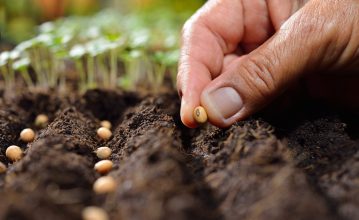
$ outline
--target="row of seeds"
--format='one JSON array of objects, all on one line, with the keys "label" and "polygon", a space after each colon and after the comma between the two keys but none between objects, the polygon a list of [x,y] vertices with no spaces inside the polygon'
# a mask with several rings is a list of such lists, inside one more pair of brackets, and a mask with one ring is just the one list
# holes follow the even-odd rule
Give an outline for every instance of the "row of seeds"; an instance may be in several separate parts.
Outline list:
[{"label": "row of seeds", "polygon": [[[109,193],[115,191],[116,187],[116,183],[113,177],[109,176],[104,176],[111,170],[113,166],[113,162],[107,159],[111,156],[112,150],[108,147],[99,147],[95,152],[97,157],[101,160],[94,165],[94,170],[103,176],[97,179],[93,185],[93,189],[96,194],[104,194]],[[83,220],[108,220],[109,218],[107,213],[104,209],[94,206],[89,206],[84,209],[82,213]],[[10,145],[6,150],[5,154],[8,159],[13,162],[19,161],[23,156],[23,151],[20,147],[15,145]],[[97,130],[97,134],[99,138],[105,141],[109,140],[112,135],[111,128],[112,126],[110,122],[105,120],[101,122],[101,127]],[[30,128],[25,128],[19,133],[20,140],[26,143],[32,142],[35,139],[36,135],[34,130]],[[36,118],[34,122],[35,126],[39,128],[43,128],[47,126],[49,120],[47,116],[43,114],[39,114]],[[4,163],[0,162],[0,174],[6,172],[7,168]]]},{"label": "row of seeds", "polygon": [[[116,187],[116,182],[112,176],[106,176],[106,174],[110,172],[113,166],[113,162],[108,159],[111,155],[112,151],[109,147],[99,147],[95,152],[97,157],[101,160],[94,165],[94,170],[100,174],[103,175],[94,182],[93,189],[96,194],[106,194],[115,191]],[[82,216],[84,220],[108,220],[109,216],[105,210],[99,207],[95,206],[90,206],[85,208],[82,212]],[[98,137],[105,141],[109,140],[112,135],[111,128],[112,126],[110,122],[105,120],[101,122],[101,127],[97,131]]]}]

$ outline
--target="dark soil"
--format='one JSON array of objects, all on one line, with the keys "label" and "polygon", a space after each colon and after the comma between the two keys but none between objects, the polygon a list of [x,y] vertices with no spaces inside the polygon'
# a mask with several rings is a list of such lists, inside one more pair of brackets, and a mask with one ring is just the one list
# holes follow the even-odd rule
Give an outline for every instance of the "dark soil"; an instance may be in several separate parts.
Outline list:
[{"label": "dark soil", "polygon": [[[58,96],[54,93],[28,92],[11,99],[1,97],[0,122],[0,161],[9,166],[6,174],[0,174],[0,219],[81,219],[81,212],[84,207],[92,205],[103,207],[113,219],[307,219],[359,219],[359,116],[339,112],[324,105],[308,102],[278,116],[258,115],[238,123],[227,129],[221,129],[208,125],[195,129],[187,129],[181,123],[179,117],[179,102],[176,94],[172,92],[155,95],[147,95],[115,91],[91,90],[83,95]],[[118,184],[117,191],[107,195],[96,195],[92,189],[93,182],[100,176],[93,170],[93,166],[98,160],[93,151],[100,146],[109,146],[113,152],[111,159],[115,165],[113,170],[108,174],[114,177]],[[100,140],[95,134],[100,122],[105,119],[110,120],[114,126],[112,138],[106,142]],[[12,164],[5,156],[5,149],[14,143],[25,150],[24,159]],[[19,140],[19,132],[28,126],[37,130],[37,137],[33,143],[25,144]],[[34,128],[33,119],[41,112],[50,116],[50,124],[44,129]]]}]

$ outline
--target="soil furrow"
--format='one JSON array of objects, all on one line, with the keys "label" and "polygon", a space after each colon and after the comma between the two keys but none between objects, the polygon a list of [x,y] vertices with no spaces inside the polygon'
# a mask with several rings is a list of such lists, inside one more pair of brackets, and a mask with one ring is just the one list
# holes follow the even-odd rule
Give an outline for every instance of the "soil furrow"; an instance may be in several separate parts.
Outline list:
[{"label": "soil furrow", "polygon": [[92,190],[92,185],[97,175],[93,170],[93,163],[94,159],[93,150],[97,147],[99,143],[96,139],[95,132],[96,124],[94,119],[87,118],[74,108],[68,108],[58,114],[54,121],[45,129],[44,129],[33,143],[29,145],[24,158],[11,167],[6,176],[4,190],[1,196],[4,200],[0,208],[1,219],[63,219],[67,218],[74,219],[81,219],[81,211],[85,205],[89,205],[94,198]]},{"label": "soil furrow", "polygon": [[115,219],[123,218],[128,219],[187,219],[191,218],[204,219],[217,219],[219,216],[213,206],[213,200],[205,187],[194,180],[187,165],[188,158],[181,140],[179,131],[176,127],[175,118],[178,113],[178,102],[174,100],[174,95],[164,95],[154,98],[150,97],[145,99],[137,106],[126,115],[125,119],[115,132],[114,137],[107,145],[113,149],[114,153],[112,159],[119,163],[119,170],[114,171],[110,174],[115,176],[119,184],[116,194],[108,198],[111,201],[111,199],[119,200],[118,203],[112,201],[107,203],[113,206],[111,209]]}]

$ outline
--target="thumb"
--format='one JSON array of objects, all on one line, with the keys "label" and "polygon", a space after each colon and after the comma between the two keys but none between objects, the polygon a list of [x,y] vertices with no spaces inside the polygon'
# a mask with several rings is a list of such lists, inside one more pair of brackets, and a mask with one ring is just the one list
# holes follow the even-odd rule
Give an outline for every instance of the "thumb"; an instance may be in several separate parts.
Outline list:
[{"label": "thumb", "polygon": [[[333,5],[333,0],[328,4],[324,4],[319,1],[312,1],[316,3],[308,4],[290,18],[275,35],[261,46],[247,55],[238,58],[231,62],[230,66],[224,72],[205,87],[201,95],[201,104],[207,111],[210,122],[219,127],[226,127],[237,121],[245,118],[262,108],[288,87],[293,82],[305,73],[325,67],[331,66],[335,66],[338,61],[343,60],[343,50],[347,58],[349,53],[355,54],[356,46],[351,49],[346,47],[349,43],[354,21],[350,20],[344,22],[353,22],[349,24],[343,24],[343,19],[338,16],[333,15],[333,11],[340,9],[346,10],[343,5]],[[341,31],[338,31],[339,26]]]}]

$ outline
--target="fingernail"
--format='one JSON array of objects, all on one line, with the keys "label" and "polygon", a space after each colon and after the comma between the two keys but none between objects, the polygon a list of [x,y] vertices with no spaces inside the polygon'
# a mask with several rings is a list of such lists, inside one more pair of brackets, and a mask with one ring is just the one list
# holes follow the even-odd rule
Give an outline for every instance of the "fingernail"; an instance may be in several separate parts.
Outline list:
[{"label": "fingernail", "polygon": [[230,87],[224,87],[216,90],[208,94],[208,99],[209,105],[223,117],[223,119],[227,119],[231,117],[239,111],[240,111],[243,106],[243,102],[242,99],[236,90]]}]

